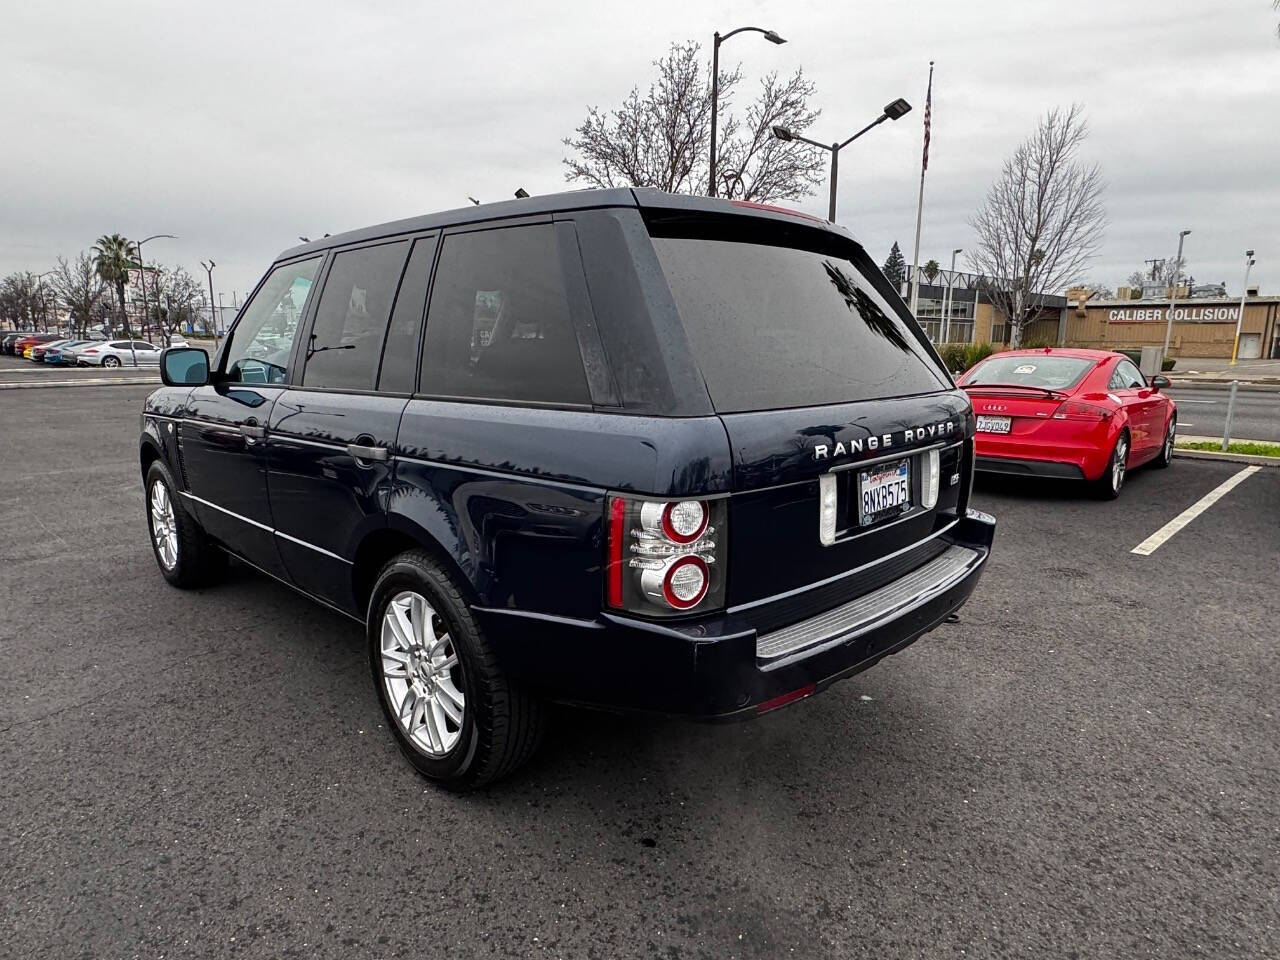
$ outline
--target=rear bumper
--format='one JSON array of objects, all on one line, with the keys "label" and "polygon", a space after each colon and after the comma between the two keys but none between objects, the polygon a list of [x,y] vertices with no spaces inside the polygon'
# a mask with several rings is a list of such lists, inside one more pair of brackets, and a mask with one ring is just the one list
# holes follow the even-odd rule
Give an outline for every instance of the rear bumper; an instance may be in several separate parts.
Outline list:
[{"label": "rear bumper", "polygon": [[994,518],[971,510],[944,538],[964,565],[939,568],[938,577],[906,575],[871,595],[762,637],[745,614],[726,614],[693,623],[661,624],[608,613],[590,622],[486,607],[475,610],[505,670],[529,689],[551,699],[611,709],[644,711],[709,720],[749,717],[770,708],[773,701],[799,699],[870,667],[885,656],[903,649],[953,614],[972,594],[989,556],[995,528]]},{"label": "rear bumper", "polygon": [[1107,425],[1098,429],[1074,430],[1064,436],[1040,438],[1039,442],[1026,437],[980,434],[975,437],[975,467],[978,471],[1038,477],[1095,480],[1102,475],[1108,464],[1115,439]]},{"label": "rear bumper", "polygon": [[1008,457],[988,457],[978,456],[975,460],[975,469],[980,472],[1016,475],[1080,480],[1085,478],[1084,468],[1079,463],[1014,458]]}]

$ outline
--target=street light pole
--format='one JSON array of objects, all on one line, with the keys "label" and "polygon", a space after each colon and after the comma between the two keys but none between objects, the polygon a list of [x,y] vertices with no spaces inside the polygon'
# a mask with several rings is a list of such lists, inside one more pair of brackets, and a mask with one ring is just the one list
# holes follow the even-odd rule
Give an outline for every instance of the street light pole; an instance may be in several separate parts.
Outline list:
[{"label": "street light pole", "polygon": [[1185,237],[1190,234],[1192,230],[1182,230],[1179,234],[1178,251],[1175,261],[1173,282],[1171,286],[1171,294],[1166,327],[1166,331],[1161,358],[1162,363],[1169,350],[1177,291],[1177,283],[1179,278],[1183,247]]},{"label": "street light pole", "polygon": [[1251,268],[1256,262],[1253,258],[1255,251],[1251,249],[1245,252],[1246,267],[1239,311],[1236,328],[1232,354],[1230,365],[1236,365],[1237,361],[1239,344],[1248,290],[1248,281]]},{"label": "street light pole", "polygon": [[[142,245],[151,240],[161,238],[177,239],[172,235],[153,235],[135,243],[138,256],[138,262],[143,299],[143,330],[149,330],[149,311],[146,287],[145,262],[142,253]],[[130,342],[130,349],[133,365],[137,367],[136,351],[133,346],[133,341],[131,337]]]},{"label": "street light pole", "polygon": [[963,251],[963,248],[957,248],[952,252],[951,265],[943,308],[942,343],[949,343],[949,328],[951,316],[951,306],[956,260],[959,253]]},{"label": "street light pole", "polygon": [[713,55],[711,93],[710,146],[708,197],[717,196],[717,133],[718,111],[718,62],[720,45],[726,40],[741,32],[757,32],[762,34],[766,39],[775,44],[782,44],[787,42],[774,31],[756,27],[740,27],[722,35],[717,30],[713,36]]},{"label": "street light pole", "polygon": [[214,297],[214,293],[212,281],[212,271],[217,264],[211,259],[206,263],[200,260],[200,265],[206,270],[208,279],[210,313],[213,326],[213,333],[216,353],[218,341],[218,318],[215,312]]},{"label": "street light pole", "polygon": [[[57,271],[51,270],[36,275],[37,283],[37,291],[40,302],[42,318],[42,323],[46,333],[48,330],[48,312],[49,314],[48,302],[44,293],[45,288],[44,277],[49,276]],[[55,326],[56,324],[56,309],[55,311]]]},{"label": "street light pole", "polygon": [[799,141],[830,152],[832,156],[832,161],[829,194],[829,221],[835,223],[838,168],[838,157],[841,150],[873,128],[886,120],[896,120],[910,111],[912,106],[904,99],[899,98],[884,107],[880,116],[844,141],[830,144],[821,143],[798,134],[785,127],[775,125],[771,128],[774,138],[784,142]]}]

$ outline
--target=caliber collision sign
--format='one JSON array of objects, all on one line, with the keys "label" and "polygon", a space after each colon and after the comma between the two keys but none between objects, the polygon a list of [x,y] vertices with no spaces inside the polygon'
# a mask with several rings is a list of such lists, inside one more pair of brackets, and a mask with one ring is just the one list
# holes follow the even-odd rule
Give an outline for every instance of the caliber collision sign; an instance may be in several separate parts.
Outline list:
[{"label": "caliber collision sign", "polygon": [[[1221,323],[1236,323],[1240,313],[1239,307],[1221,306],[1189,306],[1175,308],[1173,312],[1173,321],[1178,322]],[[1107,319],[1108,323],[1133,323],[1154,322],[1167,323],[1169,307],[1161,307],[1112,309],[1108,311]]]}]

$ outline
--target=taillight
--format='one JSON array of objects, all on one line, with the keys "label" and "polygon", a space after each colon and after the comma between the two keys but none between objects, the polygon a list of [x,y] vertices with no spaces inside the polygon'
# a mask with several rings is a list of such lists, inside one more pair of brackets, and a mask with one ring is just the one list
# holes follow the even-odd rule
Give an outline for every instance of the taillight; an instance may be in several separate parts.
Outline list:
[{"label": "taillight", "polygon": [[1106,407],[1081,401],[1069,400],[1063,402],[1053,415],[1053,419],[1064,420],[1074,420],[1098,422],[1108,420],[1112,415],[1112,411]]},{"label": "taillight", "polygon": [[91,354],[95,354],[99,351],[95,348],[91,348],[83,351],[85,353]]},{"label": "taillight", "polygon": [[714,609],[723,606],[725,594],[725,574],[727,505],[725,499],[662,501],[610,495],[607,507],[606,603],[610,607],[644,615],[669,616]]}]

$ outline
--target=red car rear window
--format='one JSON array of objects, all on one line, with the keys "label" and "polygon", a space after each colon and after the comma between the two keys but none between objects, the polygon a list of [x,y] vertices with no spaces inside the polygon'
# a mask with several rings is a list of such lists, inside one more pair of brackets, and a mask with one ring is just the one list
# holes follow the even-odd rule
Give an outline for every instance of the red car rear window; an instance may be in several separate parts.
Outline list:
[{"label": "red car rear window", "polygon": [[962,386],[997,385],[1015,385],[1057,390],[1068,389],[1075,386],[1095,365],[1095,361],[1077,357],[1041,355],[994,355],[979,363],[963,379]]}]

